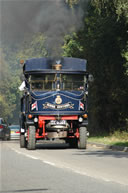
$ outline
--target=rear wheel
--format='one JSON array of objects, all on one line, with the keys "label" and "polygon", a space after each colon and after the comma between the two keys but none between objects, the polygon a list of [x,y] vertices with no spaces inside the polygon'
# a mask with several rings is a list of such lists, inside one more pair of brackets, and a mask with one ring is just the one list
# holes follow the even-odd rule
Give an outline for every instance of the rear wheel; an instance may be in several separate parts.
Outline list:
[{"label": "rear wheel", "polygon": [[87,143],[87,131],[86,127],[80,127],[79,130],[79,134],[80,134],[78,142],[78,148],[81,149],[86,149]]},{"label": "rear wheel", "polygon": [[27,149],[31,150],[35,150],[36,146],[36,142],[35,133],[35,126],[29,126],[28,130],[29,130],[28,140],[27,145]]},{"label": "rear wheel", "polygon": [[24,134],[21,134],[20,137],[20,146],[21,148],[25,148],[26,146],[26,139]]}]

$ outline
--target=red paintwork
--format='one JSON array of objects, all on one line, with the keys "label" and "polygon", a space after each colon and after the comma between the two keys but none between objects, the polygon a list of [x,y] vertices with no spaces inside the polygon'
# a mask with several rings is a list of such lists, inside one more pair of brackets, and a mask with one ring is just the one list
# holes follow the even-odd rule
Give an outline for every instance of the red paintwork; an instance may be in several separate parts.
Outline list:
[{"label": "red paintwork", "polygon": [[[40,137],[39,134],[40,129],[37,130],[36,135],[36,139],[43,138],[44,138],[48,135],[47,134],[45,131],[45,121],[52,120],[57,120],[57,117],[55,116],[39,116],[38,119],[38,124],[39,128],[42,128],[43,130],[42,134]],[[78,116],[76,115],[63,115],[65,116],[61,116],[60,120],[78,120]],[[73,131],[69,133],[72,133],[72,135],[67,137],[70,138],[76,138],[74,137],[79,138],[79,130],[78,128],[76,132],[74,135]],[[73,125],[71,121],[71,128],[73,128]],[[28,136],[29,138],[29,134],[28,132]]]},{"label": "red paintwork", "polygon": [[36,134],[36,138],[40,137],[39,136],[39,133],[40,129],[37,129]]},{"label": "red paintwork", "polygon": [[61,117],[61,120],[78,120],[78,116],[76,115],[72,115],[74,116],[70,115],[66,115],[65,117],[65,115]]},{"label": "red paintwork", "polygon": [[[56,116],[40,116],[38,117],[39,121],[39,125],[41,121],[42,123],[43,120],[47,121],[45,120],[57,120]],[[78,120],[78,116],[76,115],[71,116],[73,115],[63,115],[65,116],[61,116],[61,120]]]},{"label": "red paintwork", "polygon": [[0,129],[3,129],[3,125],[0,125]]},{"label": "red paintwork", "polygon": [[75,138],[74,134],[73,136],[66,136],[69,138]]},{"label": "red paintwork", "polygon": [[43,121],[43,137],[45,137],[45,121]]},{"label": "red paintwork", "polygon": [[41,121],[42,123],[43,120],[47,121],[45,120],[56,120],[55,116],[39,116],[38,118],[39,122],[38,120],[39,125]]},{"label": "red paintwork", "polygon": [[[45,120],[49,120],[48,119],[44,119],[44,116],[39,116],[38,119],[38,124],[39,128],[43,128],[43,132],[42,136],[45,137]],[[46,118],[47,118],[47,117],[46,116]]]},{"label": "red paintwork", "polygon": [[[45,138],[43,136],[36,135],[36,139],[38,139]],[[47,134],[46,135],[47,137]]]},{"label": "red paintwork", "polygon": [[45,131],[45,121],[43,121],[43,127],[42,125],[43,129],[43,132],[41,136],[39,135],[40,129],[37,129],[36,134],[36,139],[44,138],[48,135],[47,134]]},{"label": "red paintwork", "polygon": [[79,138],[80,134],[79,135],[79,130],[78,127],[75,134],[73,134],[77,137],[75,138]]},{"label": "red paintwork", "polygon": [[29,140],[29,129],[28,127],[27,136],[27,140]]},{"label": "red paintwork", "polygon": [[16,133],[20,133],[20,131],[16,131]]}]

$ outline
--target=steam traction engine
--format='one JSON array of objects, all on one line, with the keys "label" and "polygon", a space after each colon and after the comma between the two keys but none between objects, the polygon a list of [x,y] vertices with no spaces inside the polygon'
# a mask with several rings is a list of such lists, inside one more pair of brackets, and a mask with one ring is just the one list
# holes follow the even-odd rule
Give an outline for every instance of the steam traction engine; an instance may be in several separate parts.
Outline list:
[{"label": "steam traction engine", "polygon": [[77,147],[81,149],[86,148],[87,138],[87,127],[88,123],[87,106],[87,98],[88,76],[86,69],[86,60],[75,58],[69,58],[65,57],[58,61],[55,61],[49,58],[35,58],[27,60],[23,64],[23,71],[25,79],[24,82],[24,93],[21,99],[21,116],[20,120],[21,124],[20,145],[21,148],[26,147],[30,150],[35,149],[36,145],[36,141],[41,139],[44,140],[58,139],[62,139],[69,143],[71,147]]}]

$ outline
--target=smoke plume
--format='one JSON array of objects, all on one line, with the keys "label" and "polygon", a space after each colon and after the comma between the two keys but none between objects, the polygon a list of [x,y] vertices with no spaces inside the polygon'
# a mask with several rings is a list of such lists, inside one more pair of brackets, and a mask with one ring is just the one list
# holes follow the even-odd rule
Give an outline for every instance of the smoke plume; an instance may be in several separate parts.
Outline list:
[{"label": "smoke plume", "polygon": [[1,35],[0,39],[2,43],[7,44],[12,44],[13,45],[18,42],[23,42],[25,37],[28,36],[30,37],[32,35],[39,32],[43,33],[47,37],[46,46],[47,49],[50,54],[55,55],[58,53],[60,54],[60,49],[63,44],[64,38],[65,35],[78,30],[82,25],[83,10],[82,9],[80,5],[75,7],[74,9],[71,9],[65,1],[66,0],[1,0],[0,3],[0,9],[1,15],[0,13],[1,20],[0,31]]}]

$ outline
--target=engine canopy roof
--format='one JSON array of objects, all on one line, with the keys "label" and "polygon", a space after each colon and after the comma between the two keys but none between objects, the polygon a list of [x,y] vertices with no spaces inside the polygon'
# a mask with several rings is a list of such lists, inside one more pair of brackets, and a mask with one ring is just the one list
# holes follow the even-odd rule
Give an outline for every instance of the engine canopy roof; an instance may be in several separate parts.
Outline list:
[{"label": "engine canopy roof", "polygon": [[78,58],[66,57],[64,57],[57,60],[49,58],[33,58],[26,60],[25,64],[24,65],[24,73],[27,74],[31,73],[30,74],[35,72],[36,73],[55,73],[56,71],[57,70],[53,69],[53,65],[57,64],[61,64],[62,66],[61,70],[57,71],[61,73],[66,72],[71,73],[69,72],[79,73],[77,72],[85,73],[87,70],[87,60]]}]

